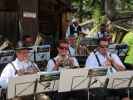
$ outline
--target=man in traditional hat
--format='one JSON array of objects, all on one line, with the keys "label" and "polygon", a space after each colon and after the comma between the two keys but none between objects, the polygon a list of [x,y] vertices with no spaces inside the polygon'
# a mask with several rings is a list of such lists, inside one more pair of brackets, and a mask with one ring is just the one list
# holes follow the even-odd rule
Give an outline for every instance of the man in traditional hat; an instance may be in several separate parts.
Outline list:
[{"label": "man in traditional hat", "polygon": [[[21,47],[23,48],[20,48],[16,49],[16,59],[10,63],[7,64],[3,70],[1,74],[0,81],[5,83],[4,86],[5,84],[8,85],[9,80],[14,77],[23,75],[36,73],[39,72],[39,69],[35,63],[30,61],[29,58],[29,52],[27,48]],[[2,84],[1,82],[0,85]]]}]

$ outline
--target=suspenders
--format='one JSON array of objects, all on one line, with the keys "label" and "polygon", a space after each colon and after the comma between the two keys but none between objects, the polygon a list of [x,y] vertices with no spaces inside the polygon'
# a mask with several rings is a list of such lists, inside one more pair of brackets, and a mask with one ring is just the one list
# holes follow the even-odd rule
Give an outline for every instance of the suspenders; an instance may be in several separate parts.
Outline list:
[{"label": "suspenders", "polygon": [[[102,64],[101,64],[97,54],[96,55],[96,51],[94,51],[94,54],[98,63],[99,66],[102,66]],[[111,58],[111,53],[109,55]]]},{"label": "suspenders", "polygon": [[16,69],[14,64],[11,62],[11,64],[14,70],[15,70],[15,74],[17,74],[17,69]]},{"label": "suspenders", "polygon": [[102,66],[98,57],[95,51],[94,50],[94,54],[95,56],[99,66]]}]

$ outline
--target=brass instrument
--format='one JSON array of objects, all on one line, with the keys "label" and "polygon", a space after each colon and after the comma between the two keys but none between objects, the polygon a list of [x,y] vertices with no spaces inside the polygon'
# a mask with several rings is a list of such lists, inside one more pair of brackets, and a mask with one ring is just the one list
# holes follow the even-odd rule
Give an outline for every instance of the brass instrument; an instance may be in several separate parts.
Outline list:
[{"label": "brass instrument", "polygon": [[38,69],[38,68],[34,66],[31,66],[26,69],[21,69],[16,71],[16,74],[19,76],[30,74],[34,74],[41,71]]},{"label": "brass instrument", "polygon": [[9,46],[10,42],[11,41],[8,40],[4,41],[2,45],[0,45],[0,50],[4,50],[5,48]]},{"label": "brass instrument", "polygon": [[57,58],[57,62],[59,62],[59,66],[62,67],[66,68],[70,68],[74,66],[74,62],[72,58],[73,57],[67,56],[63,57],[65,56],[58,56]]}]

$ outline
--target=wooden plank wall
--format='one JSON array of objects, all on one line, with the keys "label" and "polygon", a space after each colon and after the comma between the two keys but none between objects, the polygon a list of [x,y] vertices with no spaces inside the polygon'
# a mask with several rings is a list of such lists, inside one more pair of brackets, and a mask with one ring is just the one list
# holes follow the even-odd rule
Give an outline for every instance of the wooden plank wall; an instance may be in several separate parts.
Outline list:
[{"label": "wooden plank wall", "polygon": [[10,41],[15,42],[17,41],[17,38],[16,38],[18,34],[18,23],[17,14],[18,13],[14,12],[9,11],[11,12],[7,11],[0,11],[0,34],[1,34],[5,37],[7,37]]}]

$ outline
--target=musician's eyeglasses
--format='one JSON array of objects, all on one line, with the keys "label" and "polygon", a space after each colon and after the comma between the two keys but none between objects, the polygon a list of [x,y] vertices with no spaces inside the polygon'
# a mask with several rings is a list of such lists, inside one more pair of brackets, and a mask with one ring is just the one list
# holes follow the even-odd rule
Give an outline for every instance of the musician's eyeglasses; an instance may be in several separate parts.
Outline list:
[{"label": "musician's eyeglasses", "polygon": [[68,50],[68,47],[59,46],[61,47],[58,47],[62,50]]}]

